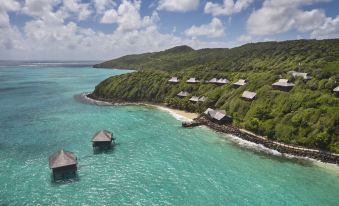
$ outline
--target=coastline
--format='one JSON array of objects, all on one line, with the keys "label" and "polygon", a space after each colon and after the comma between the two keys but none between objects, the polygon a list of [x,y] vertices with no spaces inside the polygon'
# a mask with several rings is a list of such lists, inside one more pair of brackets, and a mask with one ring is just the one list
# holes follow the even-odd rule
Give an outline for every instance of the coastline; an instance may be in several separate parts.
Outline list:
[{"label": "coastline", "polygon": [[154,107],[160,110],[170,113],[172,116],[181,121],[195,121],[193,120],[199,116],[199,114],[198,113],[194,113],[188,112],[181,110],[175,109],[168,107],[160,105],[145,103],[146,106]]},{"label": "coastline", "polygon": [[172,116],[181,121],[192,121],[199,116],[199,114],[171,108],[163,104],[157,104],[149,102],[113,102],[96,99],[93,99],[95,98],[87,96],[92,93],[83,93],[75,97],[77,99],[82,102],[93,104],[100,106],[121,106],[138,105],[150,107],[154,108],[170,113]]},{"label": "coastline", "polygon": [[114,102],[102,99],[102,98],[95,99],[90,93],[83,93],[84,97],[93,104],[105,106],[105,105],[116,106],[138,105],[152,107],[170,113],[175,118],[181,121],[187,121],[191,122],[195,121],[214,131],[230,136],[231,140],[240,146],[249,145],[249,149],[260,151],[271,155],[284,157],[288,159],[297,159],[308,160],[320,167],[335,171],[336,174],[339,175],[338,168],[339,170],[339,154],[337,154],[296,146],[286,144],[270,140],[262,136],[257,135],[244,129],[238,128],[228,125],[219,125],[208,120],[199,114],[171,108],[163,104],[148,102]]}]

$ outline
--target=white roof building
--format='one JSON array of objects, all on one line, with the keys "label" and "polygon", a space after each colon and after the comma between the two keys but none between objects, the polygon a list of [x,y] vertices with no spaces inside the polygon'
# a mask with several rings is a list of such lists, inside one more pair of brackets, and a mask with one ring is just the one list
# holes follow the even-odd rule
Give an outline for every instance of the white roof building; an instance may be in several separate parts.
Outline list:
[{"label": "white roof building", "polygon": [[197,96],[193,96],[188,100],[194,102],[199,102],[199,97]]},{"label": "white roof building", "polygon": [[297,77],[301,77],[305,80],[309,80],[313,78],[307,73],[292,71],[288,72],[290,74],[295,78]]},{"label": "white roof building", "polygon": [[244,91],[241,97],[245,99],[252,100],[255,98],[256,94],[255,92],[245,91]]},{"label": "white roof building", "polygon": [[213,120],[215,120],[219,122],[231,122],[232,120],[233,119],[229,116],[225,114],[227,113],[223,110],[214,110],[210,108],[209,108],[203,113]]},{"label": "white roof building", "polygon": [[190,78],[185,82],[190,83],[199,83],[199,81],[195,78]]},{"label": "white roof building", "polygon": [[275,86],[289,87],[293,86],[292,87],[296,84],[291,83],[288,79],[279,79],[278,82],[273,83],[272,85]]},{"label": "white roof building", "polygon": [[218,79],[216,83],[219,84],[225,84],[230,83],[228,82],[230,81],[225,78],[221,78],[219,79]]},{"label": "white roof building", "polygon": [[184,91],[180,91],[177,95],[177,96],[182,97],[186,97],[190,94],[188,92]]},{"label": "white roof building", "polygon": [[238,86],[243,86],[247,84],[247,80],[241,79],[240,79],[236,82],[232,84]]},{"label": "white roof building", "polygon": [[284,91],[288,91],[292,89],[295,85],[295,84],[289,82],[289,80],[285,79],[279,79],[279,81],[272,84],[272,86],[275,90],[276,89]]},{"label": "white roof building", "polygon": [[168,82],[174,83],[178,83],[179,81],[178,77],[173,77],[167,81],[170,81]]},{"label": "white roof building", "polygon": [[212,79],[207,82],[211,83],[217,83],[217,78],[212,78]]}]

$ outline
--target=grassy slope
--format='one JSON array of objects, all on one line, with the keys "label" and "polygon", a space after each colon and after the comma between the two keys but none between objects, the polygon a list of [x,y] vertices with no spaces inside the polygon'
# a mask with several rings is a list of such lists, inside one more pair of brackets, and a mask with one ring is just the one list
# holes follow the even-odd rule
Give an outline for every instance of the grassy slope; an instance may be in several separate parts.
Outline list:
[{"label": "grassy slope", "polygon": [[[184,60],[183,65],[170,67],[166,64],[159,63],[153,68],[153,61],[139,60],[145,65],[149,65],[153,70],[145,70],[124,75],[109,78],[98,85],[94,92],[98,96],[121,101],[142,101],[165,102],[175,107],[187,110],[200,112],[209,107],[223,108],[234,117],[234,124],[270,138],[288,143],[339,152],[339,100],[331,92],[332,88],[337,85],[339,68],[339,40],[326,40],[324,41],[291,41],[279,43],[265,43],[251,44],[229,50],[225,49],[211,49],[195,51],[185,47],[174,48],[175,52],[160,53],[146,54],[161,59],[171,59],[171,65],[180,64],[180,59],[190,59],[191,64]],[[281,74],[283,78],[291,78],[286,72],[297,67],[298,62],[303,62],[300,70],[311,72],[315,78],[307,82],[300,79],[295,80],[296,86],[289,93],[273,90],[270,85],[277,80]],[[249,83],[245,86],[235,89],[230,85],[219,86],[208,84],[188,85],[183,81],[176,85],[169,84],[167,80],[173,74],[185,80],[192,76],[202,79],[208,80],[213,77],[225,77],[234,82],[241,78],[249,79]],[[194,104],[185,99],[180,99],[175,96],[181,90],[189,91],[194,95],[204,95],[209,97],[208,103],[200,104]],[[244,90],[257,91],[257,99],[252,102],[242,100],[240,96]],[[133,67],[129,60],[125,62],[119,59],[120,64],[129,67]],[[196,52],[204,52],[209,54],[203,55],[197,55]],[[154,70],[160,67],[164,70]],[[136,60],[133,65],[140,61]],[[134,55],[135,59],[140,58]],[[174,60],[172,56],[177,56]]]},{"label": "grassy slope", "polygon": [[[167,50],[161,52],[149,53],[138,55],[130,55],[95,65],[93,67],[104,68],[126,68],[139,70],[144,69],[157,69],[169,71],[186,69],[191,67],[195,67],[203,65],[207,67],[219,70],[237,71],[241,70],[245,71],[254,70],[287,69],[297,67],[300,62],[304,66],[303,70],[312,71],[325,64],[339,59],[339,39],[333,40],[324,40],[320,41],[312,40],[300,40],[280,42],[267,42],[251,44],[247,44],[243,46],[231,49],[208,49],[194,50],[186,46],[177,47]],[[334,67],[338,66],[339,62],[335,62]]]}]

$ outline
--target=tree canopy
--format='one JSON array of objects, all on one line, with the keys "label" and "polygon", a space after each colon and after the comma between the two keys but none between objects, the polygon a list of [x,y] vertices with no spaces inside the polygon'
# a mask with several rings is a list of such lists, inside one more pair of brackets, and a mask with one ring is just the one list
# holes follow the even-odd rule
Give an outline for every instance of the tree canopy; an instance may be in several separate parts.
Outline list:
[{"label": "tree canopy", "polygon": [[[164,103],[176,108],[197,112],[202,112],[208,107],[224,109],[234,120],[233,124],[277,141],[335,152],[339,153],[339,98],[331,91],[338,85],[339,73],[339,39],[332,40],[301,40],[281,42],[270,42],[250,44],[231,49],[210,49],[194,50],[186,46],[176,47],[162,52],[128,56],[97,65],[120,68],[133,68],[140,71],[109,78],[100,83],[93,91],[96,96],[116,101],[144,101]],[[289,79],[296,84],[290,92],[275,90],[270,86],[280,78]],[[191,77],[206,81],[215,78],[227,78],[231,83],[221,86],[207,83],[187,84],[186,80]],[[314,78],[307,81],[300,77],[294,78],[287,72],[291,70],[307,72]],[[248,101],[241,99],[241,94],[246,90],[258,93],[254,101]],[[191,103],[188,99],[192,96],[208,96],[208,101],[201,103]],[[232,83],[240,79],[248,80],[247,84],[238,88],[233,87]],[[186,98],[180,98],[175,95],[181,91],[187,91],[192,95]],[[172,84],[167,81],[173,76],[177,76],[180,80],[179,84]]]}]

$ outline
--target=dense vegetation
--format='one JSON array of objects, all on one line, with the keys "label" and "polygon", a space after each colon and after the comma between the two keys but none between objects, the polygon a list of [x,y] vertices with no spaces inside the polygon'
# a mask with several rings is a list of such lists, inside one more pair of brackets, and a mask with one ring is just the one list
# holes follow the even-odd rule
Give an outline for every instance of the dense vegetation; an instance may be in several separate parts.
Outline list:
[{"label": "dense vegetation", "polygon": [[[145,101],[166,103],[173,107],[190,111],[201,112],[208,107],[225,109],[234,119],[234,124],[270,138],[282,142],[327,150],[339,153],[339,99],[331,90],[338,85],[339,61],[339,39],[318,41],[310,40],[250,44],[232,49],[209,49],[195,51],[186,46],[174,48],[163,52],[129,56],[110,61],[114,65],[124,68],[145,68],[145,66],[138,67],[137,65],[148,65],[150,69],[144,69],[140,71],[109,78],[102,82],[96,87],[94,92],[96,96],[116,101]],[[202,80],[208,80],[214,77],[226,78],[233,82],[241,78],[248,79],[248,84],[239,88],[233,88],[231,84],[220,86],[204,83],[194,85],[184,82],[190,77],[195,77]],[[293,80],[296,85],[289,93],[272,89],[271,84],[281,77]],[[207,96],[209,100],[203,103],[195,104],[188,101],[189,97],[182,99],[175,95],[182,90],[187,91],[192,95]],[[291,70],[308,71],[313,76],[312,80],[306,81],[301,78],[294,79],[286,72]],[[246,90],[257,92],[257,98],[253,101],[246,101],[240,98],[241,94]],[[172,76],[178,76],[181,80],[179,84],[172,84],[167,81]],[[154,62],[154,56],[161,59],[173,59],[163,64]],[[190,59],[191,64],[187,61],[180,61],[184,59]],[[201,55],[204,50],[209,55]],[[210,60],[214,57],[211,53],[215,53],[214,60]],[[198,59],[194,62],[194,55]],[[133,57],[134,61],[129,61]]]},{"label": "dense vegetation", "polygon": [[[215,70],[230,71],[268,70],[276,69],[289,71],[292,68],[296,68],[301,64],[305,72],[317,72],[319,69],[324,72],[327,71],[332,72],[338,69],[339,63],[339,39],[333,39],[329,40],[297,40],[281,42],[267,42],[247,44],[242,46],[231,49],[208,49],[194,50],[187,46],[180,46],[160,52],[149,53],[138,55],[130,55],[95,65],[93,67],[104,68],[124,68],[140,70],[143,69],[156,69],[169,71],[193,68],[203,65]],[[327,65],[329,61],[333,64]]]}]

